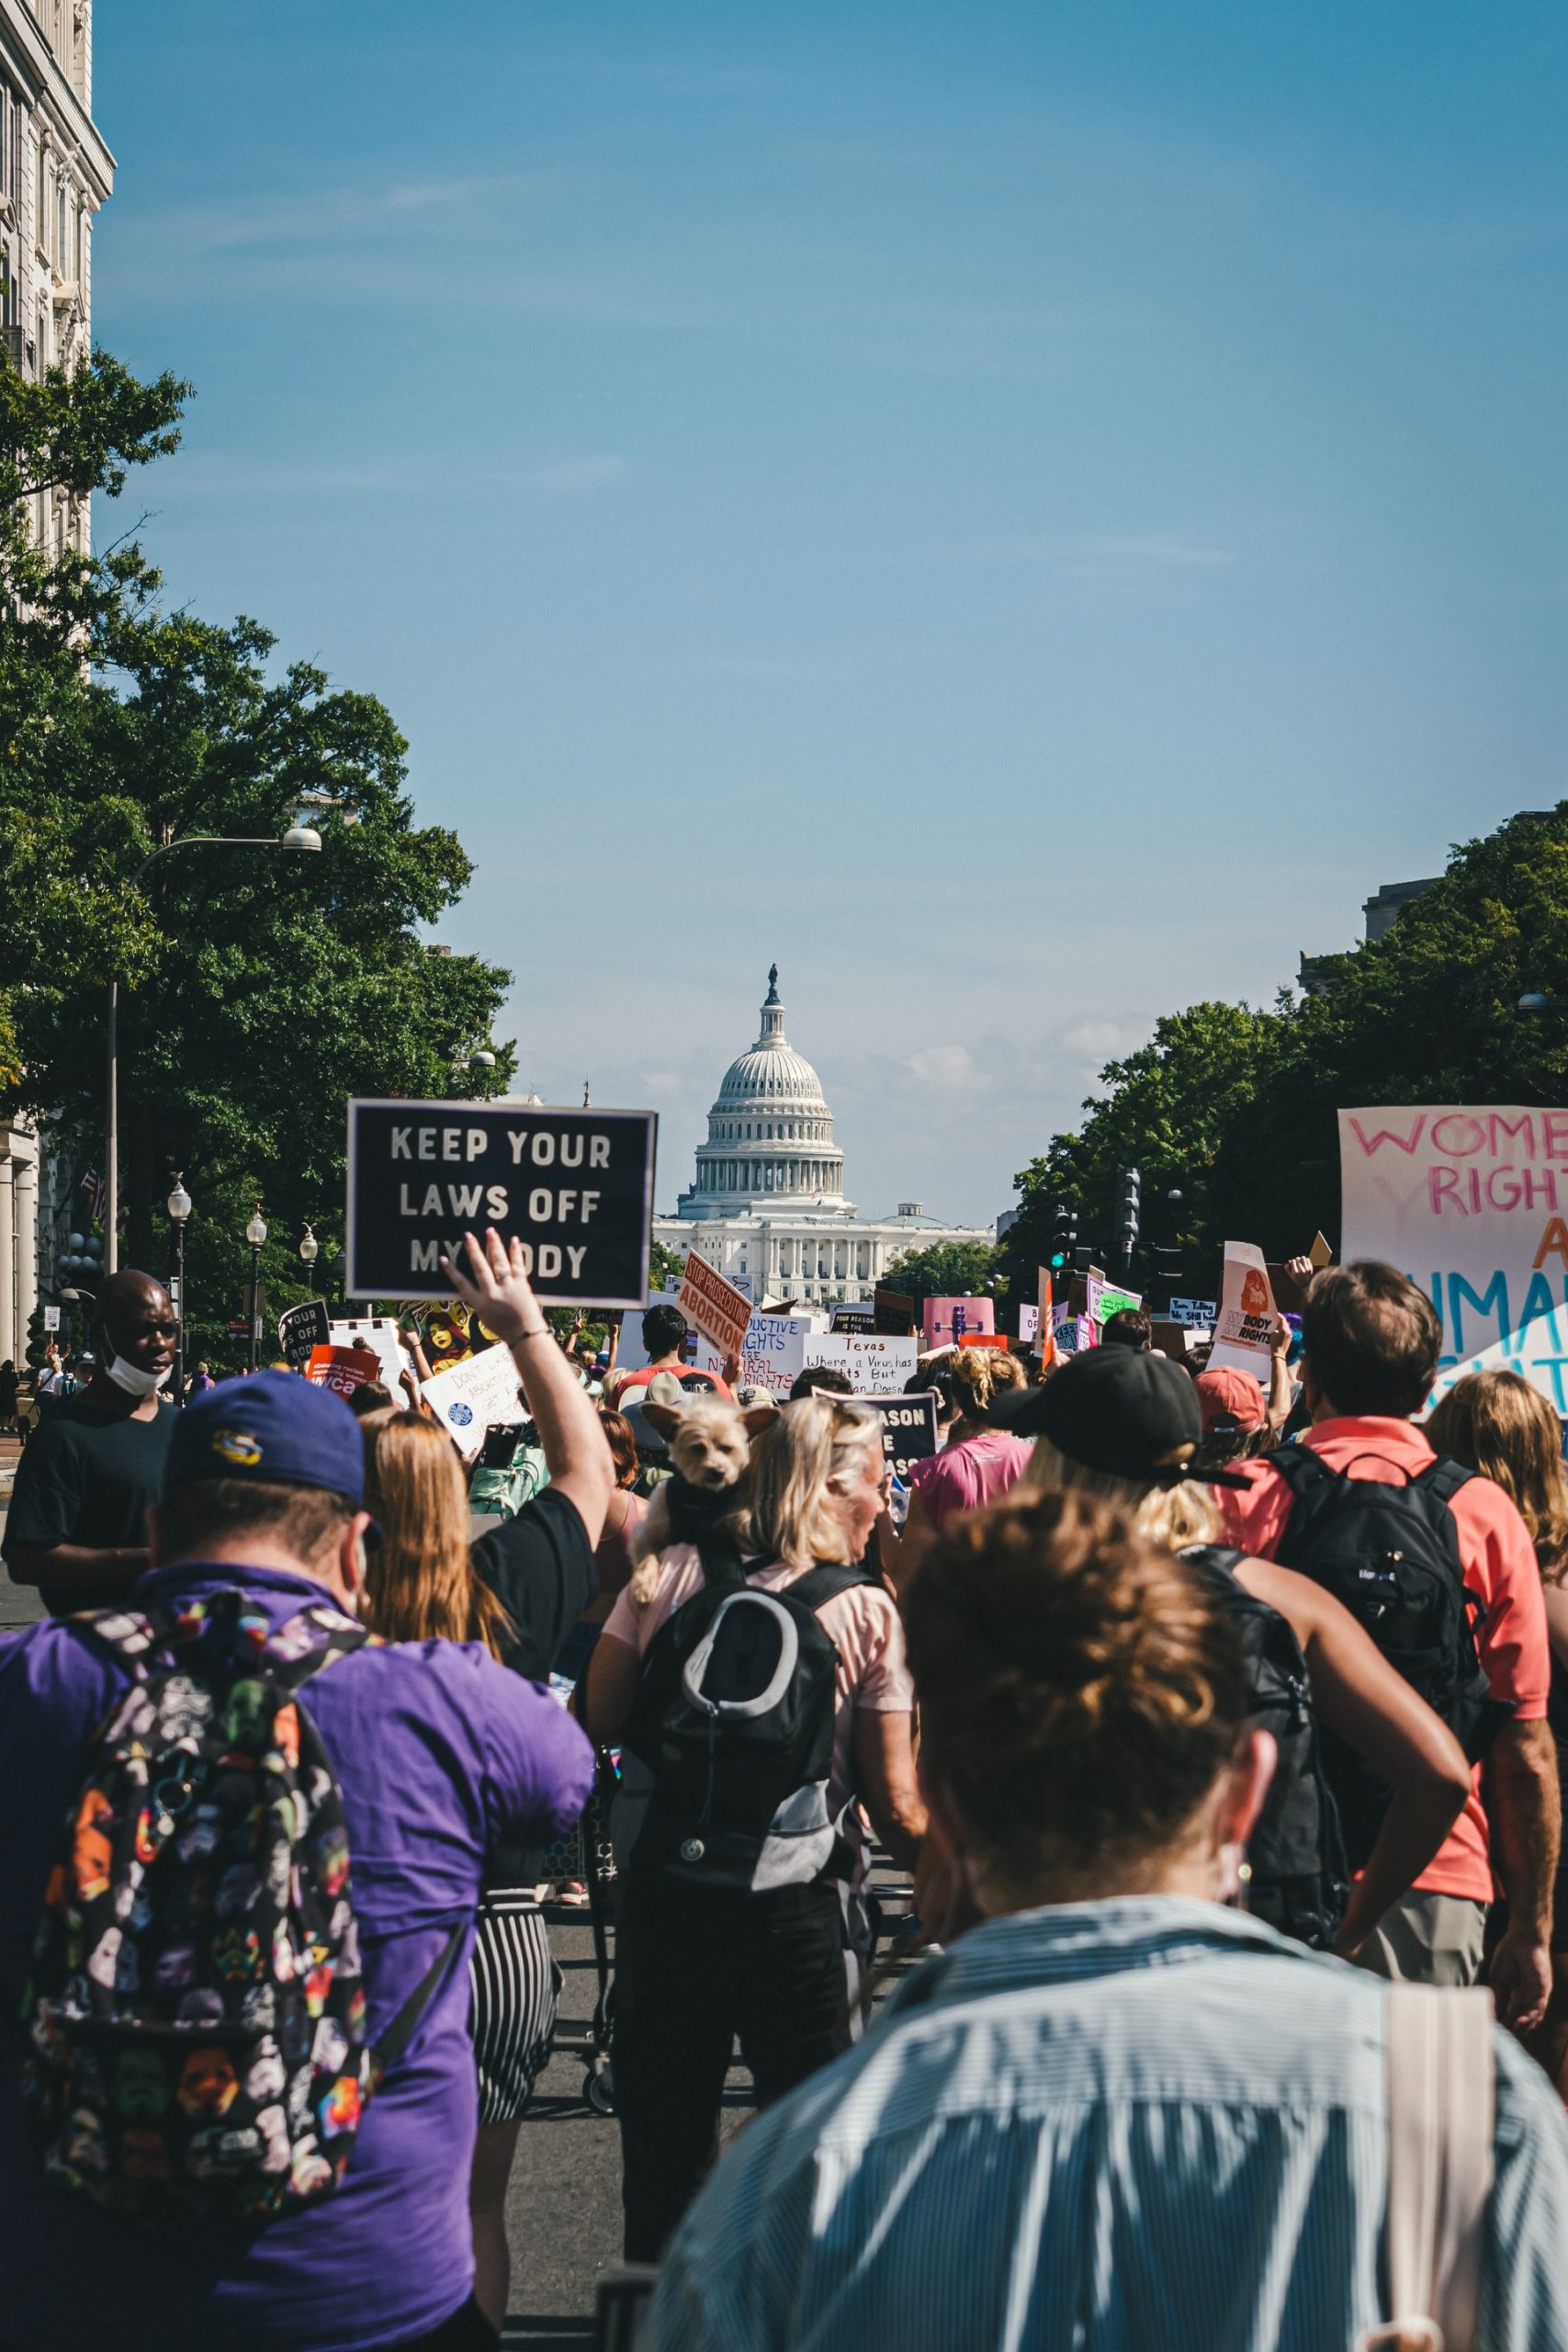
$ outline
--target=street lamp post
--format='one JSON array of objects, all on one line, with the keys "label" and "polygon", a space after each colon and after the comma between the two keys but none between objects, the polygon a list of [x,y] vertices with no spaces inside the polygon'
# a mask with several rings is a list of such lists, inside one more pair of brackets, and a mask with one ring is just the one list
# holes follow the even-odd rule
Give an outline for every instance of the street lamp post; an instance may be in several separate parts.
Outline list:
[{"label": "street lamp post", "polygon": [[183,1405],[185,1389],[185,1337],[187,1313],[186,1295],[186,1227],[194,1203],[183,1185],[183,1171],[175,1171],[165,1206],[173,1227],[175,1245],[174,1289],[176,1321],[176,1340],[174,1373],[175,1402]]},{"label": "street lamp post", "polygon": [[[118,1263],[118,977],[111,977],[107,985],[105,1190],[104,1212],[107,1273],[115,1272]],[[173,851],[189,846],[260,846],[312,852],[321,850],[321,837],[314,829],[296,824],[289,827],[281,837],[182,836],[150,854],[130,879],[136,887],[152,866]]]},{"label": "street lamp post", "polygon": [[306,1268],[309,1295],[314,1296],[313,1281],[314,1264],[318,1256],[320,1246],[310,1224],[307,1221],[299,1247],[299,1254]]},{"label": "street lamp post", "polygon": [[267,1228],[261,1213],[261,1205],[257,1202],[254,1212],[245,1229],[245,1238],[252,1250],[252,1266],[250,1308],[250,1371],[254,1372],[258,1368],[262,1321],[260,1296],[260,1277],[261,1250],[267,1238]]}]

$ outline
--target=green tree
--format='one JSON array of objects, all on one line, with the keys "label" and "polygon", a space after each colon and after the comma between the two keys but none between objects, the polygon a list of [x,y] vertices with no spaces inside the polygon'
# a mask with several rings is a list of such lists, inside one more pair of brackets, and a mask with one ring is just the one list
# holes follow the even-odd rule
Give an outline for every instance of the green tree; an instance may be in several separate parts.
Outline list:
[{"label": "green tree", "polygon": [[[270,1225],[264,1263],[270,1313],[306,1293],[296,1246],[304,1219],[316,1223],[325,1271],[338,1245],[333,1229],[344,1184],[344,1103],[348,1094],[471,1095],[467,1057],[481,1045],[499,1054],[489,1085],[506,1082],[513,1059],[489,1034],[510,975],[474,957],[434,952],[421,936],[462,894],[471,864],[450,831],[417,825],[404,786],[406,745],[385,707],[301,662],[277,669],[272,637],[253,620],[217,625],[162,607],[160,581],[132,544],[98,558],[41,556],[13,514],[0,531],[0,586],[25,616],[0,642],[0,955],[9,993],[0,1025],[1,1108],[44,1111],[86,1157],[101,1148],[104,1001],[110,974],[121,980],[121,1183],[128,1261],[161,1267],[169,1243],[160,1204],[178,1167],[197,1204],[186,1235],[195,1346],[225,1358],[222,1321],[238,1311],[250,1261],[242,1229],[258,1199]],[[173,447],[184,388],[167,377],[142,387],[101,353],[88,368],[30,388],[0,363],[0,490],[117,494],[127,469]],[[321,854],[200,847],[177,852],[135,879],[152,853],[191,833],[279,839],[310,793],[328,798],[303,810],[323,837]]]},{"label": "green tree", "polygon": [[994,1246],[981,1242],[946,1242],[904,1252],[887,1267],[881,1279],[882,1285],[919,1300],[932,1296],[965,1297],[981,1295],[996,1283],[1005,1291],[1000,1253]]},{"label": "green tree", "polygon": [[649,1256],[649,1286],[650,1291],[678,1291],[682,1279],[685,1261],[685,1254],[670,1249],[654,1238],[650,1242]]}]

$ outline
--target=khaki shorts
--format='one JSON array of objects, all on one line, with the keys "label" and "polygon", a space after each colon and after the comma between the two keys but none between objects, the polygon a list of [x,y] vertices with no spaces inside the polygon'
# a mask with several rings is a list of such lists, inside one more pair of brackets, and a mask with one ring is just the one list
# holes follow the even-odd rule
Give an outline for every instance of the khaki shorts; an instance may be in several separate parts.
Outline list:
[{"label": "khaki shorts", "polygon": [[1486,1906],[1477,1901],[1442,1894],[1412,1891],[1392,1907],[1356,1955],[1356,1964],[1385,1979],[1463,1987],[1477,1982],[1483,1957]]}]

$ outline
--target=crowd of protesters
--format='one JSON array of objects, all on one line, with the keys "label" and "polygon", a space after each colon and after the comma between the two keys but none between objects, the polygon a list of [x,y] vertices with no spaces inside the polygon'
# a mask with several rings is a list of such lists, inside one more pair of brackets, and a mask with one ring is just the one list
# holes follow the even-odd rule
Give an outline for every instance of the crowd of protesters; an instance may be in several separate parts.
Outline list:
[{"label": "crowd of protesters", "polygon": [[[940,1442],[896,1511],[879,1416],[821,1367],[776,1404],[690,1363],[679,1313],[649,1308],[635,1372],[555,1339],[517,1251],[489,1234],[446,1265],[456,1295],[512,1353],[531,1428],[471,1479],[438,1425],[384,1386],[343,1399],[280,1369],[168,1402],[177,1329],[163,1286],[130,1272],[103,1283],[93,1361],[23,1452],[4,1552],[51,1612],[0,1652],[0,2351],[458,2351],[498,2342],[509,2303],[506,2183],[556,2017],[545,1894],[608,1876],[616,1911],[614,2060],[628,2258],[660,2267],[644,2340],[658,2346],[1348,2346],[1396,2322],[1411,2342],[1517,2348],[1568,2342],[1568,1892],[1561,1869],[1562,1770],[1568,1757],[1568,1476],[1557,1416],[1512,1373],[1462,1378],[1427,1415],[1440,1339],[1430,1302],[1389,1267],[1331,1267],[1305,1290],[1299,1366],[1282,1325],[1267,1381],[1156,1353],[1136,1311],[1041,1376],[1010,1350],[959,1346],[923,1359],[911,1385],[936,1396]],[[1394,1986],[1487,1987],[1499,2022],[1468,2045],[1484,2080],[1462,2123],[1480,2185],[1460,2251],[1419,2312],[1392,2252]],[[912,1883],[913,1928],[880,2003],[872,1844]],[[763,2113],[716,2165],[721,2102],[737,2042]]]}]

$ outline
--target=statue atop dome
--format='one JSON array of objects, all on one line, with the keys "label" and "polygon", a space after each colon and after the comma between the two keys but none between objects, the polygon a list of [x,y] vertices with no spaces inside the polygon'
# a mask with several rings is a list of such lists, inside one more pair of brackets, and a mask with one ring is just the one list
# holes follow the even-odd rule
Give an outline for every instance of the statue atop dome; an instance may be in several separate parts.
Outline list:
[{"label": "statue atop dome", "polygon": [[764,1001],[764,1006],[777,1005],[780,1001],[777,989],[778,976],[778,967],[776,961],[771,965],[768,977],[769,980],[768,995]]}]

